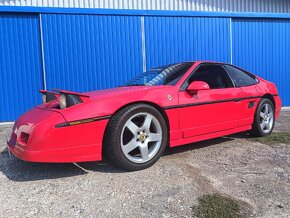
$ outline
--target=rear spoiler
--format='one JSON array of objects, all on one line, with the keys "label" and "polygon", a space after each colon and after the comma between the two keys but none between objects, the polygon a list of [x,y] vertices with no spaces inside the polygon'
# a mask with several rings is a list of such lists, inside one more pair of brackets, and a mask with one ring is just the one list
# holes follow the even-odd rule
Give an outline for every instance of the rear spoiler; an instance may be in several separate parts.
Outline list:
[{"label": "rear spoiler", "polygon": [[61,94],[67,94],[76,95],[82,97],[88,97],[86,98],[91,97],[89,95],[82,93],[78,92],[74,92],[66,90],[54,89],[52,90],[59,92]]},{"label": "rear spoiler", "polygon": [[39,90],[39,92],[44,96],[42,97],[43,103],[47,103],[51,101],[59,99],[59,98],[61,94],[68,95],[72,95],[77,96],[82,99],[82,103],[83,101],[87,101],[87,97],[88,98],[91,96],[82,93],[69,91],[68,90],[52,89],[56,92],[44,90]]}]

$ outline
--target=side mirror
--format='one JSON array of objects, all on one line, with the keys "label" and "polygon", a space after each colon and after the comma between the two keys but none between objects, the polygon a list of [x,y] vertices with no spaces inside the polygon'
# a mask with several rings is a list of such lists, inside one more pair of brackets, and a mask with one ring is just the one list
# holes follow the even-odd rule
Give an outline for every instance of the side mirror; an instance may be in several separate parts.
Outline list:
[{"label": "side mirror", "polygon": [[208,90],[210,89],[208,84],[206,82],[200,81],[194,81],[188,86],[187,91],[191,93],[195,93],[200,90]]}]

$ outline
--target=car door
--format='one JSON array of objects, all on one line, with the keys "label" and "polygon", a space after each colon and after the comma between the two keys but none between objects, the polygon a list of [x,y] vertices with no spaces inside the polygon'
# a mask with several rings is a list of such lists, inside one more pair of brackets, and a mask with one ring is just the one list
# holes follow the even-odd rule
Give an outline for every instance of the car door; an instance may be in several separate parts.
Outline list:
[{"label": "car door", "polygon": [[238,127],[237,126],[237,120],[239,120],[239,115],[241,111],[241,103],[240,99],[242,94],[242,90],[234,85],[223,65],[217,64],[207,64],[203,63],[197,67],[197,68],[187,79],[185,83],[189,84],[194,81],[201,81],[205,82],[209,85],[210,89],[206,90],[200,90],[193,94],[189,92],[185,88],[179,92],[179,101],[180,107],[179,111],[180,125],[180,129],[182,130],[184,138],[216,132]]},{"label": "car door", "polygon": [[226,68],[236,87],[240,87],[243,93],[243,95],[241,105],[242,108],[241,115],[240,119],[237,126],[241,126],[252,125],[252,124],[254,120],[254,115],[255,111],[261,97],[256,87],[258,83],[258,81],[255,76],[243,70],[231,65],[226,64],[225,67]]}]

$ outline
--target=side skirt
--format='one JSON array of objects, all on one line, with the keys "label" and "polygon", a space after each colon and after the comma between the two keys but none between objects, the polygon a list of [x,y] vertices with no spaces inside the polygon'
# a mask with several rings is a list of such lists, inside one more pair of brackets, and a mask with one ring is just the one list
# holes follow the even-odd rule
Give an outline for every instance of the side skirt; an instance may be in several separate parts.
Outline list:
[{"label": "side skirt", "polygon": [[186,138],[170,141],[170,147],[174,147],[195,142],[206,140],[210,139],[224,136],[240,132],[246,131],[251,129],[253,127],[250,125],[246,125],[248,126],[244,126],[232,129],[216,132],[208,134],[202,135]]}]

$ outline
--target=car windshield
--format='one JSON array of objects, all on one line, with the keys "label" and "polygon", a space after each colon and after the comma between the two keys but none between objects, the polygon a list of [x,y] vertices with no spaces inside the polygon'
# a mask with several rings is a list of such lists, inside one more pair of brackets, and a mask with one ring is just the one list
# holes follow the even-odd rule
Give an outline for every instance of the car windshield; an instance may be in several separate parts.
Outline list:
[{"label": "car windshield", "polygon": [[169,85],[175,85],[181,78],[189,69],[193,64],[193,62],[182,62],[184,63],[179,63],[167,65],[155,68],[152,69],[146,72],[140,74],[128,82],[123,85],[124,86],[148,86]]}]

